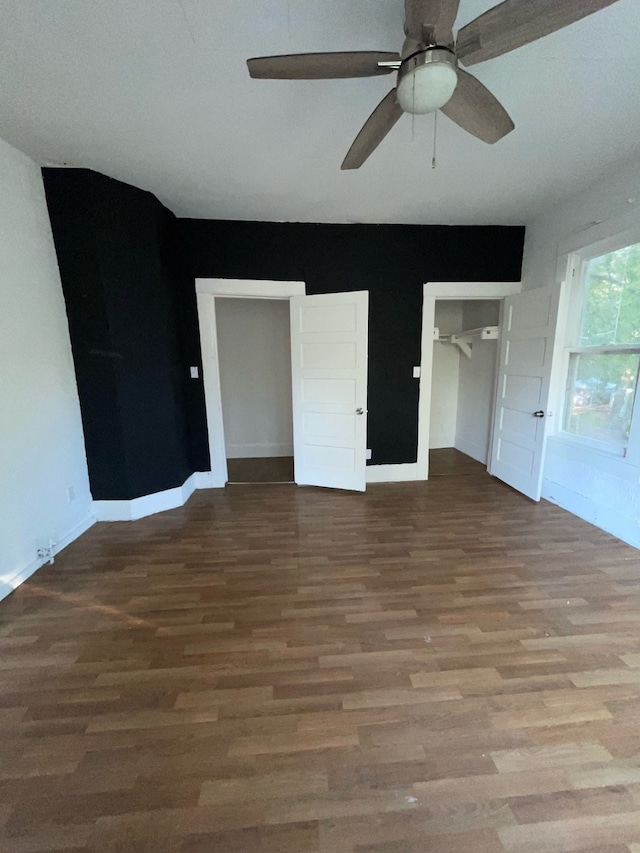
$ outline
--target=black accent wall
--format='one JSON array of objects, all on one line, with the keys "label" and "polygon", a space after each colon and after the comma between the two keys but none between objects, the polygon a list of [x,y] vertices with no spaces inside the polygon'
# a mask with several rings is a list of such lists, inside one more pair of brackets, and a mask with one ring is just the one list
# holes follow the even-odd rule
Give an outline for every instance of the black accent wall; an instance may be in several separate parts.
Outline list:
[{"label": "black accent wall", "polygon": [[[427,281],[520,281],[524,236],[524,227],[409,226],[336,225],[178,219],[176,223],[188,270],[189,288],[183,295],[182,333],[191,359],[199,358],[199,337],[192,282],[195,277],[243,278],[306,281],[308,294],[355,290],[369,290],[369,360],[368,445],[372,450],[372,464],[415,463],[417,454],[417,415],[419,382],[412,377],[412,367],[420,363],[423,283]],[[199,471],[208,461],[206,423],[201,401],[190,401],[188,418],[193,432],[192,460]]]},{"label": "black accent wall", "polygon": [[369,438],[373,465],[416,462],[418,383],[412,376],[412,367],[420,363],[422,293],[424,281],[519,281],[525,232],[523,227],[371,226],[176,219],[153,195],[86,169],[43,169],[43,175],[68,314],[93,496],[99,500],[130,499],[182,485],[192,472],[210,470],[203,382],[189,379],[188,365],[202,365],[194,281],[196,277],[302,280],[311,294],[356,290],[369,290]]},{"label": "black accent wall", "polygon": [[182,485],[193,470],[189,458],[185,395],[185,371],[179,335],[179,309],[187,284],[180,279],[183,273],[174,216],[165,209],[153,195],[88,170],[66,169],[43,169],[43,176],[67,309],[84,430],[92,493],[96,500],[130,499]]}]

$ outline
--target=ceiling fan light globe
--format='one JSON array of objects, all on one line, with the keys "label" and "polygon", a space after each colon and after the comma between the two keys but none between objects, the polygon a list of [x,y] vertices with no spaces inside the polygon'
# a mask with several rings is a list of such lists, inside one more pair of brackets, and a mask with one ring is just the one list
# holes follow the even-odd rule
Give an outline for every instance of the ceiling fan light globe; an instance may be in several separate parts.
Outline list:
[{"label": "ceiling fan light globe", "polygon": [[440,109],[450,100],[454,93],[458,82],[455,56],[449,49],[436,47],[420,51],[404,60],[398,74],[397,95],[398,103],[404,111],[413,114],[425,114]]}]

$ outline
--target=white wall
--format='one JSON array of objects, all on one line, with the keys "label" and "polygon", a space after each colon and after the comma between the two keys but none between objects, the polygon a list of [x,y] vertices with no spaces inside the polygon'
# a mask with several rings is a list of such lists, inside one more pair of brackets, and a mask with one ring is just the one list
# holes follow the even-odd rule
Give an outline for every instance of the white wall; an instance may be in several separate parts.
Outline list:
[{"label": "white wall", "polygon": [[262,300],[219,298],[216,302],[217,327],[223,416],[227,458],[243,458],[293,455],[293,444],[289,300]]},{"label": "white wall", "polygon": [[469,330],[489,326],[495,326],[499,325],[500,315],[500,300],[465,300],[462,302],[463,310],[463,330]]},{"label": "white wall", "polygon": [[[50,539],[56,543],[56,551],[83,532],[93,521],[83,434],[64,302],[40,171],[33,162],[0,139],[0,598],[5,596],[38,567],[37,548],[47,546]],[[71,502],[67,496],[70,486],[76,496]]]},{"label": "white wall", "polygon": [[[434,342],[432,385],[432,404],[430,422],[430,449],[454,447],[486,465],[493,403],[495,367],[497,355],[496,341],[477,341],[473,343],[471,360],[462,355],[458,347],[447,343]],[[499,325],[500,302],[496,300],[436,300],[435,324],[441,334],[453,334],[487,325]]]},{"label": "white wall", "polygon": [[[498,342],[494,340],[483,341],[478,338],[473,340],[471,359],[461,355],[460,362],[458,403],[456,425],[455,448],[486,465],[487,463],[491,424],[495,392],[494,386],[498,347]],[[500,302],[492,300],[480,301],[465,300],[463,304],[463,329],[470,329],[499,325]]]},{"label": "white wall", "polygon": [[[459,372],[460,359],[458,346],[434,341],[432,380],[429,449],[453,447],[455,443],[458,402]],[[435,324],[441,334],[452,334],[462,331],[463,302],[442,300],[436,301]]]},{"label": "white wall", "polygon": [[[523,268],[523,281],[526,288],[540,287],[555,282],[558,252],[563,252],[574,242],[584,246],[640,226],[640,157],[636,156],[604,175],[588,189],[545,211],[527,227]],[[640,548],[640,468],[596,451],[567,442],[559,436],[552,436],[548,441],[543,483],[543,496],[634,545]]]},{"label": "white wall", "polygon": [[610,170],[582,192],[552,206],[527,225],[524,250],[522,280],[524,289],[539,287],[554,282],[556,275],[556,265],[559,246],[574,235],[584,235],[584,240],[591,243],[640,224],[640,153],[636,156],[620,163],[615,169]]}]

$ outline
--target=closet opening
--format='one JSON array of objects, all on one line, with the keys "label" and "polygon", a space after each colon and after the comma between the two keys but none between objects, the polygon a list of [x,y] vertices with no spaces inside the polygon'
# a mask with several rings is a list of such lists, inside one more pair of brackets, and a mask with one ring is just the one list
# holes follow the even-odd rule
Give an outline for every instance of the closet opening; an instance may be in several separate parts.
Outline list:
[{"label": "closet opening", "polygon": [[429,476],[461,476],[486,471],[490,456],[498,355],[501,300],[485,300],[462,299],[458,300],[436,300],[435,307],[429,440]]},{"label": "closet opening", "polygon": [[260,299],[216,297],[215,307],[222,413],[229,483],[289,483],[294,481],[290,318],[288,299]]}]

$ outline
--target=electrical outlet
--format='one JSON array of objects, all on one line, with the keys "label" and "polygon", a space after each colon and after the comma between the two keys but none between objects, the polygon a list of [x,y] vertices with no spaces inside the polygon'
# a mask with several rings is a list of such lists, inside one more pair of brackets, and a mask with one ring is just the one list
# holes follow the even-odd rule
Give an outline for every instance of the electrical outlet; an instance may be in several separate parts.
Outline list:
[{"label": "electrical outlet", "polygon": [[372,456],[372,450],[370,449],[366,449],[366,458],[367,460],[371,460]]},{"label": "electrical outlet", "polygon": [[193,379],[198,379],[199,377],[199,370],[198,366],[191,366],[190,369],[190,377]]},{"label": "electrical outlet", "polygon": [[47,545],[44,546],[37,549],[37,558],[44,563],[53,564],[54,562],[54,549],[56,544],[52,538],[50,538]]}]

